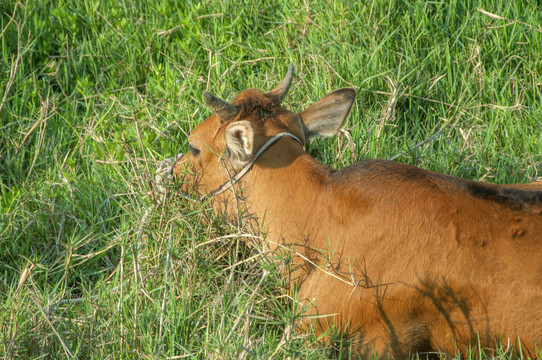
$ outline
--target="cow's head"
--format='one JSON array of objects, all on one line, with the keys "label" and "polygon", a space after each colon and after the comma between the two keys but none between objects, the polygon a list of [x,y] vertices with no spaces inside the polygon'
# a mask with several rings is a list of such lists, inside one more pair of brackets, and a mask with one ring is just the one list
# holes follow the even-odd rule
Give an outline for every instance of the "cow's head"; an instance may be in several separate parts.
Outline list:
[{"label": "cow's head", "polygon": [[229,180],[252,160],[257,151],[271,138],[278,133],[286,132],[298,138],[303,143],[314,136],[331,136],[338,131],[346,119],[355,98],[355,89],[345,88],[333,91],[321,100],[300,113],[294,113],[281,107],[281,102],[289,90],[293,76],[293,68],[291,64],[285,77],[276,88],[266,93],[253,89],[245,90],[230,103],[204,92],[204,100],[213,113],[210,117],[194,128],[188,139],[188,154],[176,156],[173,167],[159,169],[161,177],[172,177],[181,179],[181,190],[200,196],[212,192]]}]

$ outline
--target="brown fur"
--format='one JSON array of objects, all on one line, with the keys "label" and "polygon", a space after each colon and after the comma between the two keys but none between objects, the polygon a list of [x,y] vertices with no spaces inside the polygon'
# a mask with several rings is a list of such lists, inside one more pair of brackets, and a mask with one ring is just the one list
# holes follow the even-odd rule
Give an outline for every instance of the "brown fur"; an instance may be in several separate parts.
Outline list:
[{"label": "brown fur", "polygon": [[[318,332],[326,332],[332,326],[359,339],[365,352],[376,351],[381,355],[401,359],[414,352],[443,352],[451,356],[480,341],[482,347],[492,347],[496,341],[519,343],[525,355],[535,357],[535,347],[542,345],[542,184],[495,185],[460,179],[399,163],[380,160],[367,160],[337,171],[320,164],[291,138],[282,138],[259,158],[252,169],[235,187],[241,189],[242,197],[235,197],[231,191],[220,195],[214,201],[216,209],[236,217],[239,208],[259,220],[257,225],[269,230],[269,248],[292,254],[292,286],[297,288],[297,300],[310,307],[300,327],[314,326]],[[210,192],[224,182],[235,170],[226,162],[224,133],[228,125],[213,115],[194,129],[189,139],[191,145],[202,150],[200,155],[185,155],[174,168],[179,177],[188,166],[192,175],[185,175],[184,191]],[[306,132],[300,115],[288,111],[259,91],[250,88],[233,101],[240,113],[233,121],[248,120],[254,129],[254,152],[269,138],[278,132],[287,130],[305,141]],[[315,313],[329,317],[310,318]]]}]

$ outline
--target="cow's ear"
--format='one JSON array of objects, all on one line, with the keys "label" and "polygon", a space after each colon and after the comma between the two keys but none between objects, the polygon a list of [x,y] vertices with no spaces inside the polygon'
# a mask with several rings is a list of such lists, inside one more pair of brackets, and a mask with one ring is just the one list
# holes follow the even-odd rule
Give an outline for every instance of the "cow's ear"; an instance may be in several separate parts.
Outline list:
[{"label": "cow's ear", "polygon": [[241,168],[251,160],[253,151],[254,133],[251,123],[243,120],[234,122],[228,125],[225,131],[227,154],[231,164],[237,169]]},{"label": "cow's ear", "polygon": [[333,135],[339,131],[346,119],[355,100],[356,92],[353,88],[342,88],[332,92],[316,103],[312,105],[299,114],[303,124],[306,137],[310,138],[318,136],[323,136],[325,137]]}]

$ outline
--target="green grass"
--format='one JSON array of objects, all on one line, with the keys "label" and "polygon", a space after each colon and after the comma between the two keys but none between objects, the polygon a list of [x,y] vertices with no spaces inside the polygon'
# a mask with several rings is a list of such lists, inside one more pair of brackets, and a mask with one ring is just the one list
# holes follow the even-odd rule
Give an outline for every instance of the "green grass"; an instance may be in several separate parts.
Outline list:
[{"label": "green grass", "polygon": [[[297,332],[291,325],[299,315],[286,294],[282,277],[273,260],[257,250],[261,235],[227,225],[212,215],[206,205],[185,204],[173,199],[154,208],[149,185],[158,162],[186,149],[186,134],[210,114],[201,101],[205,89],[228,100],[247,87],[270,89],[280,80],[291,62],[297,73],[285,105],[299,111],[337,87],[354,86],[359,94],[346,128],[354,139],[350,143],[344,135],[311,143],[308,150],[323,163],[339,168],[364,158],[391,158],[448,174],[498,183],[528,182],[542,175],[542,7],[535,1],[463,1],[439,2],[383,1],[189,1],[145,0],[126,2],[90,0],[59,1],[9,0],[0,2],[0,355],[7,358],[262,358],[310,358],[349,357],[349,350],[340,341],[321,347],[313,335]],[[506,359],[514,357],[502,348],[495,351]]]}]

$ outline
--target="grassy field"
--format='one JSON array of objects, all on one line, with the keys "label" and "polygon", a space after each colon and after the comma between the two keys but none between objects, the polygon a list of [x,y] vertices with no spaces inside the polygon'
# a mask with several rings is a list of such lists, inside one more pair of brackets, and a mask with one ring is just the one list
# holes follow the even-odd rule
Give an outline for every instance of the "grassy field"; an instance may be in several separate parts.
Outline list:
[{"label": "grassy field", "polygon": [[[292,324],[298,315],[270,256],[246,246],[247,242],[257,245],[263,235],[231,227],[213,216],[206,205],[185,204],[176,199],[158,205],[149,193],[157,162],[187,149],[186,135],[209,114],[201,98],[205,89],[228,100],[246,87],[272,89],[292,63],[297,73],[284,106],[299,111],[337,87],[354,86],[359,95],[346,127],[353,140],[344,135],[312,142],[308,149],[320,162],[339,168],[366,158],[389,158],[452,175],[498,183],[529,182],[542,175],[542,6],[536,1],[463,1],[439,2],[387,1],[247,0],[202,1],[144,0],[121,2],[109,0],[3,0],[0,8],[0,358],[163,359],[204,358],[349,358],[349,350],[339,341],[322,347],[313,335],[297,332]],[[496,349],[502,359],[513,358],[510,351]]]}]

